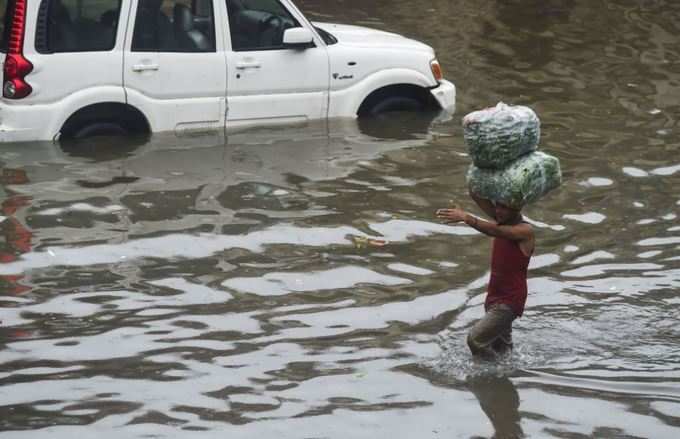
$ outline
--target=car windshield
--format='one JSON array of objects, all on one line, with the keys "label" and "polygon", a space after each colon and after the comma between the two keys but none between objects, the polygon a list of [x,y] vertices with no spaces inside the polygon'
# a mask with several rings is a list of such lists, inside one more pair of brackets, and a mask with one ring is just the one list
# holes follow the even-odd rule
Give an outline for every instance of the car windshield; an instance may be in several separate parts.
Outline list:
[{"label": "car windshield", "polygon": [[7,43],[10,25],[9,26],[10,14],[8,11],[11,0],[0,0],[0,51],[6,52],[7,48]]}]

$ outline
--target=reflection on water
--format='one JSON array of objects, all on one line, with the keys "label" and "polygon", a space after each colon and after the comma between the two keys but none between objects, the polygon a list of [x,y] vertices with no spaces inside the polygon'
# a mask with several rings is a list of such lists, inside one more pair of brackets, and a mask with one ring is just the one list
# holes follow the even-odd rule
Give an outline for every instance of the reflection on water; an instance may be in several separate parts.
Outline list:
[{"label": "reflection on water", "polygon": [[[680,429],[680,333],[678,329],[680,166],[678,158],[678,5],[674,2],[434,2],[415,10],[410,3],[394,1],[326,3],[304,0],[300,7],[318,20],[361,23],[405,33],[431,43],[459,92],[459,111],[452,121],[437,120],[437,115],[397,115],[386,120],[336,121],[293,127],[183,136],[161,135],[122,142],[105,140],[74,144],[1,145],[0,152],[0,429],[3,438],[138,437],[249,437],[322,438],[447,437],[676,438]],[[475,363],[465,345],[465,332],[483,313],[483,295],[488,275],[489,240],[464,227],[438,224],[433,210],[452,201],[473,209],[466,195],[465,174],[469,162],[458,121],[464,113],[500,101],[534,106],[544,123],[541,148],[561,158],[566,184],[526,212],[538,233],[537,255],[531,261],[528,309],[512,331],[516,350],[497,364]]]},{"label": "reflection on water", "polygon": [[480,406],[493,425],[494,431],[494,438],[519,438],[524,437],[521,426],[521,422],[519,410],[520,404],[519,394],[509,378],[505,376],[477,376],[469,379],[468,384],[470,390],[479,401]]}]

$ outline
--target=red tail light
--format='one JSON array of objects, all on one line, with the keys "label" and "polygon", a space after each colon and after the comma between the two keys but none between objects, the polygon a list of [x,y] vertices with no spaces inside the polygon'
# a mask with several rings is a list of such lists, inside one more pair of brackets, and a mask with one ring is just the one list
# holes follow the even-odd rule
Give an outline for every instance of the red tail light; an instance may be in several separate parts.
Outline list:
[{"label": "red tail light", "polygon": [[25,97],[31,93],[32,89],[30,85],[23,79],[32,71],[33,66],[23,55],[23,48],[26,20],[26,7],[27,0],[14,0],[14,6],[13,17],[9,37],[7,54],[5,59],[3,71],[4,75],[3,82],[3,97],[11,99],[19,99]]}]

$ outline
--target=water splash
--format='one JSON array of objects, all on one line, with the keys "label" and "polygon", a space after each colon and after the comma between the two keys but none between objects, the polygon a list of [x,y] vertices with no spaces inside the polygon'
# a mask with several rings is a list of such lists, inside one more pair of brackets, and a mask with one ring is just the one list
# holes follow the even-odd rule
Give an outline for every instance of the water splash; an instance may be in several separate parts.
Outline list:
[{"label": "water splash", "polygon": [[512,352],[499,356],[493,360],[484,360],[473,357],[465,342],[465,334],[446,332],[439,335],[437,342],[441,350],[439,355],[426,361],[425,366],[432,370],[436,373],[457,381],[466,381],[471,378],[484,377],[507,377],[515,374],[519,371],[536,367],[546,366],[546,356],[532,345],[524,344],[515,347]]}]

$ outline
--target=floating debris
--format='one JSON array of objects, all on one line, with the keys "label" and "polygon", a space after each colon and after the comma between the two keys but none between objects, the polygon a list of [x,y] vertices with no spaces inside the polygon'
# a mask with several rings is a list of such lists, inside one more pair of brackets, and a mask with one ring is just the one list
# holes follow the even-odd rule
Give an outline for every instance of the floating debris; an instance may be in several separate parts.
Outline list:
[{"label": "floating debris", "polygon": [[362,236],[352,236],[352,240],[356,248],[373,247],[383,247],[387,245],[388,241],[378,238],[373,238]]}]

